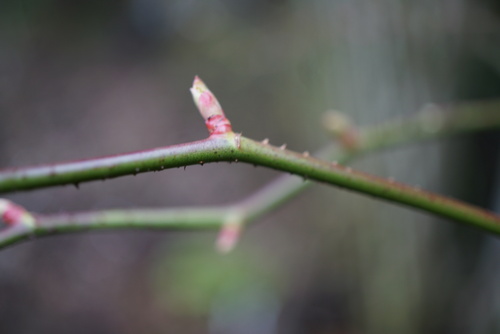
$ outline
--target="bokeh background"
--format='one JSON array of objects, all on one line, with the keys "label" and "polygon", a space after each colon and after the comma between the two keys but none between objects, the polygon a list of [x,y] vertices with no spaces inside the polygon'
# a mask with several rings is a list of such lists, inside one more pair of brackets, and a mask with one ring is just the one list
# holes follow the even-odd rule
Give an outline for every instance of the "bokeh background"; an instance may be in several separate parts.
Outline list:
[{"label": "bokeh background", "polygon": [[[439,0],[410,1],[356,0],[219,0],[111,0],[4,0],[0,2],[0,168],[86,158],[175,144],[207,137],[203,122],[195,109],[188,90],[195,74],[200,75],[220,100],[236,131],[299,151],[313,151],[331,140],[322,128],[322,114],[329,109],[341,110],[363,126],[401,115],[411,115],[430,102],[444,103],[500,98],[500,8],[495,1]],[[52,237],[18,245],[0,252],[0,333],[237,333],[500,333],[500,240],[425,214],[324,185],[316,185],[248,227],[235,251],[223,256],[214,252],[215,233],[193,231],[161,232],[139,231],[106,232]],[[219,163],[81,184],[79,188],[63,187],[7,195],[32,211],[45,213],[115,208],[196,206],[227,203],[245,197],[278,176],[278,172],[241,164]],[[354,167],[500,211],[499,134],[492,132],[407,147],[369,156],[353,163]]]}]

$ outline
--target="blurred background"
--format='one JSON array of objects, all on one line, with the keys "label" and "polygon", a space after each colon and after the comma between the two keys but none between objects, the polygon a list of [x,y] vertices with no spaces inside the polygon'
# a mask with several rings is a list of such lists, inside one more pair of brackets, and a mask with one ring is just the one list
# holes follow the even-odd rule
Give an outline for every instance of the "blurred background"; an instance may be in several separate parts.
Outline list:
[{"label": "blurred background", "polygon": [[[220,100],[236,131],[256,140],[269,138],[271,143],[300,151],[314,151],[331,140],[322,128],[321,117],[327,109],[340,109],[362,126],[414,113],[427,104],[480,100],[500,97],[500,6],[494,1],[440,0],[409,1],[355,0],[228,0],[212,1],[190,0],[73,0],[2,0],[0,4],[0,168],[86,158],[157,147],[205,138],[207,133],[188,92],[194,75],[200,75]],[[121,231],[59,236],[28,242],[0,252],[0,333],[235,333],[500,333],[500,240],[416,211],[323,185],[315,185],[248,228],[234,252],[223,256],[214,252],[215,233],[193,231],[173,232]],[[153,208],[221,204],[242,199],[278,176],[278,172],[241,164],[220,163],[82,184],[79,188],[63,187],[7,195],[34,212],[46,213],[117,208]],[[369,156],[355,162],[354,167],[500,211],[500,134],[492,132],[411,146]]]}]

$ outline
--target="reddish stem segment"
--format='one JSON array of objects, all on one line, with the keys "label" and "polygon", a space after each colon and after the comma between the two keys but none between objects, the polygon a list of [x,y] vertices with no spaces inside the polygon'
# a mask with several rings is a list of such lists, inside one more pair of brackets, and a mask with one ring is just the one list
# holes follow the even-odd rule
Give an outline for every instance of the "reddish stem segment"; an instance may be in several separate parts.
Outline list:
[{"label": "reddish stem segment", "polygon": [[225,134],[230,133],[233,131],[230,123],[228,119],[223,115],[213,115],[206,120],[205,123],[206,126],[210,135],[221,135]]}]

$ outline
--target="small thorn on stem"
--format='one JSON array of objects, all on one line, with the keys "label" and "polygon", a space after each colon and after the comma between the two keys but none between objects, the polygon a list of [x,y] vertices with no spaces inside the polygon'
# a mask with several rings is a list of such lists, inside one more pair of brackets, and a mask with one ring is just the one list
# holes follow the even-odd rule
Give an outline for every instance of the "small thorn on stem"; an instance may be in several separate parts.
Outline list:
[{"label": "small thorn on stem", "polygon": [[266,138],[264,140],[263,139],[261,143],[265,145],[268,145],[269,144],[269,140],[270,139]]},{"label": "small thorn on stem", "polygon": [[285,150],[287,146],[288,145],[284,144],[279,147],[281,150]]},{"label": "small thorn on stem", "polygon": [[309,157],[310,155],[311,154],[307,151],[303,152],[303,154],[304,157]]},{"label": "small thorn on stem", "polygon": [[234,137],[236,146],[239,150],[241,147],[241,139],[242,133],[238,133],[236,134],[235,135],[235,139]]}]

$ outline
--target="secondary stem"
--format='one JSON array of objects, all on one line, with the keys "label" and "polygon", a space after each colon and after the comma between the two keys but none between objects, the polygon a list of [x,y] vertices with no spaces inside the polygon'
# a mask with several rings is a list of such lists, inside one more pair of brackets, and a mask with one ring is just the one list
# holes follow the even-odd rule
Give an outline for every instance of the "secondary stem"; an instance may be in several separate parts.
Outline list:
[{"label": "secondary stem", "polygon": [[360,140],[359,153],[375,150],[402,143],[422,141],[454,134],[464,134],[480,130],[483,131],[500,127],[500,104],[497,100],[492,102],[470,103],[465,103],[458,106],[454,106],[442,107],[434,105],[425,108],[414,116],[410,118],[395,120],[376,126],[368,127],[360,132]]},{"label": "secondary stem", "polygon": [[76,213],[69,213],[46,215],[35,215],[36,225],[31,228],[22,224],[0,230],[0,249],[27,239],[31,236],[43,236],[64,233],[80,232],[90,230],[119,229],[163,229],[167,227],[171,229],[182,229],[186,228],[207,229],[219,227],[225,216],[230,214],[229,207],[220,207],[184,209],[110,210]]}]

